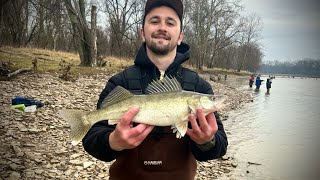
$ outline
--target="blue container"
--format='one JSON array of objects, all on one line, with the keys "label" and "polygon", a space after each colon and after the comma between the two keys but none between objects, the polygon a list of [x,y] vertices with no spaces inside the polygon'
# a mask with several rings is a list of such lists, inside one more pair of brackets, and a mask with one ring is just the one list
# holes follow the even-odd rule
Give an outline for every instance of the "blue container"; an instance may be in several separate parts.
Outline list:
[{"label": "blue container", "polygon": [[12,105],[24,104],[26,106],[36,105],[38,107],[43,107],[44,105],[45,104],[41,102],[30,98],[27,98],[22,96],[18,96],[12,99]]}]

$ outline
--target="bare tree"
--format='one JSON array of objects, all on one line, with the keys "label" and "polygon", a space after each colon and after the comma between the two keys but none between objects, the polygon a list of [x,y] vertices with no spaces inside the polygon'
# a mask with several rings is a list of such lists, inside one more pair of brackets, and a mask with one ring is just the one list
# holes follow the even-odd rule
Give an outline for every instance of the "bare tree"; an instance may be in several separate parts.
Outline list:
[{"label": "bare tree", "polygon": [[214,16],[214,22],[213,27],[212,34],[209,40],[211,42],[211,46],[210,51],[211,52],[209,61],[207,65],[208,68],[211,68],[215,66],[215,64],[220,63],[216,61],[216,56],[220,54],[218,53],[223,53],[223,49],[231,45],[236,41],[236,37],[241,31],[241,29],[243,25],[242,23],[238,21],[239,15],[240,17],[239,13],[242,8],[242,7],[238,5],[238,1],[233,2],[229,2],[225,1],[227,2],[222,2],[221,6],[218,9]]},{"label": "bare tree", "polygon": [[193,53],[192,57],[197,61],[196,64],[198,68],[202,68],[202,66],[206,65],[209,67],[213,67],[215,58],[222,49],[232,44],[234,40],[233,39],[240,30],[241,25],[236,21],[239,16],[239,12],[241,8],[237,3],[233,3],[225,0],[188,0],[184,1],[186,8],[186,17],[184,22],[187,27],[185,28],[186,34],[186,40],[192,45],[193,49]]},{"label": "bare tree", "polygon": [[[240,36],[240,40],[239,42],[242,52],[240,58],[239,56],[239,61],[237,69],[240,72],[243,68],[249,58],[250,50],[251,52],[253,48],[258,49],[259,49],[259,46],[257,42],[259,39],[259,34],[262,29],[262,25],[260,17],[254,14],[251,15],[242,19],[244,26]],[[256,60],[259,61],[259,59]]]},{"label": "bare tree", "polygon": [[235,69],[236,67],[238,47],[237,46],[233,44],[219,51],[220,52],[216,55],[215,62],[215,66],[218,67],[223,68],[228,70],[229,69]]},{"label": "bare tree", "polygon": [[28,15],[28,1],[16,0],[14,1],[1,1],[1,41],[6,44],[19,47],[24,45],[27,38],[26,36],[27,34],[27,25],[28,19],[27,21]]},{"label": "bare tree", "polygon": [[97,32],[96,34],[97,24],[96,20],[97,16],[97,10],[96,6],[92,6],[91,15],[91,24],[92,42],[91,41],[92,46],[91,51],[92,49],[91,53],[92,58],[92,62],[91,64],[95,66],[97,66]]},{"label": "bare tree", "polygon": [[66,46],[71,41],[72,37],[70,31],[70,26],[68,25],[66,20],[68,16],[65,9],[62,5],[63,0],[15,0],[5,2],[1,0],[1,5],[0,32],[1,37],[0,43],[3,44],[15,46],[26,46],[42,48],[64,50],[70,50],[70,46]]},{"label": "bare tree", "polygon": [[[105,0],[106,11],[108,18],[109,22],[110,42],[110,51],[111,55],[123,57],[121,56],[132,56],[133,54],[132,49],[137,49],[137,43],[139,31],[138,27],[141,23],[142,11],[144,5],[142,1],[138,0],[124,0],[120,1],[116,0]],[[130,53],[123,54],[126,52],[132,52]],[[131,48],[133,44],[135,48]]]},{"label": "bare tree", "polygon": [[186,34],[186,39],[190,44],[193,48],[193,60],[195,60],[195,63],[197,68],[201,68],[204,64],[204,59],[209,56],[207,55],[208,43],[208,38],[212,24],[212,20],[213,16],[212,12],[214,7],[214,3],[213,6],[209,6],[209,1],[205,0],[196,1],[190,0],[192,1],[184,1],[187,5],[188,9],[186,9],[186,13],[190,13],[187,15],[185,15],[186,22],[185,26],[188,26],[185,28]]},{"label": "bare tree", "polygon": [[[3,37],[4,25],[4,11],[3,13],[4,9],[4,5],[9,1],[7,0],[3,0],[5,1],[0,1],[0,37],[1,37]],[[0,40],[0,48],[2,44],[3,39],[2,41],[2,38]]]},{"label": "bare tree", "polygon": [[[93,37],[92,31],[89,28],[86,20],[85,7],[85,1],[83,0],[77,0],[79,1],[73,0],[74,1],[68,0],[64,0],[66,6],[73,30],[74,33],[78,39],[79,43],[79,53],[81,62],[80,65],[85,66],[96,66],[96,55],[97,54],[93,55],[96,50],[95,51],[96,46],[95,43],[96,37]],[[92,8],[93,11],[96,8]],[[91,22],[95,23],[95,20]],[[97,27],[92,28],[95,30],[96,28]]]}]

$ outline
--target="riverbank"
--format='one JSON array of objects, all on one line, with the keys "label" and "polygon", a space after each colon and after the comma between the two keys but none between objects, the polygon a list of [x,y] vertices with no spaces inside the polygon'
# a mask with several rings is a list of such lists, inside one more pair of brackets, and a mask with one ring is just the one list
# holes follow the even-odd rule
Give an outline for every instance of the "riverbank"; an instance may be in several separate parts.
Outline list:
[{"label": "riverbank", "polygon": [[[98,160],[87,154],[81,145],[72,146],[69,139],[70,128],[68,124],[58,116],[57,111],[62,108],[75,109],[79,109],[88,111],[94,109],[100,93],[109,77],[102,73],[96,75],[84,76],[80,76],[73,82],[61,80],[56,73],[34,74],[30,73],[19,76],[9,81],[1,81],[0,110],[2,120],[0,126],[0,141],[2,145],[0,148],[0,179],[108,179],[108,172],[110,163],[106,163]],[[225,95],[227,98],[225,107],[221,112],[221,120],[226,121],[231,111],[238,109],[251,101],[251,96],[222,83],[210,81],[210,74],[201,74],[213,87],[217,95]],[[197,179],[217,179],[223,174],[228,173],[234,169],[237,165],[227,154],[224,158],[205,162],[198,162],[198,168]],[[11,99],[19,95],[30,97],[45,102],[45,106],[32,113],[27,113],[10,108],[11,103]],[[225,127],[227,134],[230,134],[227,127]]]}]

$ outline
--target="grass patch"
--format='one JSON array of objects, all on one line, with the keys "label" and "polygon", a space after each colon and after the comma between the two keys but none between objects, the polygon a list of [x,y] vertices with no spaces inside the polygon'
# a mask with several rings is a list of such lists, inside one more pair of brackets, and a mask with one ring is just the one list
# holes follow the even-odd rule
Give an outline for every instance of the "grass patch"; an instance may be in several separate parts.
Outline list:
[{"label": "grass patch", "polygon": [[78,66],[80,63],[79,55],[76,53],[63,52],[59,51],[54,51],[42,49],[30,48],[16,48],[4,46],[0,48],[0,62],[9,62],[11,70],[16,70],[22,68],[33,68],[32,61],[36,57],[38,61],[38,73],[51,72],[59,72],[61,66],[58,64],[63,60],[71,65],[71,71],[70,69],[71,74],[76,75],[81,74],[86,75],[90,75],[100,73],[113,73],[117,72],[130,65],[134,62],[130,59],[121,59],[113,57],[107,57],[103,59],[106,63],[106,67],[86,67]]},{"label": "grass patch", "polygon": [[[59,72],[61,66],[58,64],[63,60],[66,62],[71,64],[71,68],[70,73],[73,75],[77,75],[81,74],[86,75],[92,75],[100,73],[105,73],[110,74],[118,72],[129,66],[133,64],[133,59],[129,59],[119,58],[109,56],[102,59],[106,62],[106,66],[102,67],[86,67],[78,66],[80,63],[79,54],[75,53],[48,50],[44,49],[28,48],[16,48],[6,46],[0,47],[0,62],[9,62],[11,70],[16,70],[22,68],[33,68],[32,61],[35,57],[38,59],[38,73],[53,72]],[[196,69],[185,64],[185,66],[196,71],[200,73],[219,74],[228,74],[243,75],[241,76],[252,74],[251,72],[244,71],[238,72],[234,70],[229,70],[218,68],[206,68],[204,67],[202,71]]]}]

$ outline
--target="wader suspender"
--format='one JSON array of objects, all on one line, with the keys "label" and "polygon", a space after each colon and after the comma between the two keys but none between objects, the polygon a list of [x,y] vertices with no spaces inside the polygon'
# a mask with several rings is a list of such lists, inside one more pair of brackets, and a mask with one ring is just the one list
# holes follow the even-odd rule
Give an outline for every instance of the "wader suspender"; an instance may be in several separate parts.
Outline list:
[{"label": "wader suspender", "polygon": [[[132,93],[137,94],[143,94],[142,86],[143,82],[146,77],[146,73],[141,70],[138,66],[132,65],[124,70],[124,74],[125,82],[127,83],[127,87]],[[195,72],[180,66],[177,72],[177,75],[178,79],[181,83],[183,89],[189,91],[195,91],[196,87],[196,85],[198,82],[198,76]]]},{"label": "wader suspender", "polygon": [[177,72],[177,74],[180,79],[181,85],[183,90],[190,91],[194,91],[196,90],[196,86],[198,83],[198,76],[196,72],[190,70],[180,66]]},{"label": "wader suspender", "polygon": [[146,75],[143,75],[139,67],[134,65],[132,65],[124,70],[124,75],[125,81],[127,84],[127,89],[131,91],[132,93],[140,95],[143,94],[142,87],[142,76],[144,77]]}]

